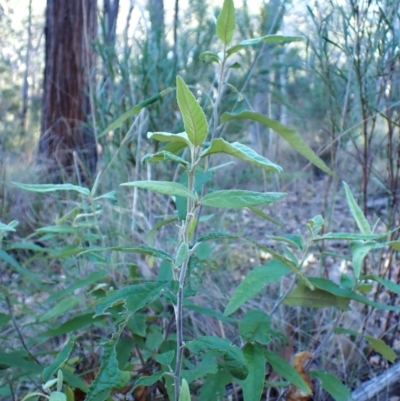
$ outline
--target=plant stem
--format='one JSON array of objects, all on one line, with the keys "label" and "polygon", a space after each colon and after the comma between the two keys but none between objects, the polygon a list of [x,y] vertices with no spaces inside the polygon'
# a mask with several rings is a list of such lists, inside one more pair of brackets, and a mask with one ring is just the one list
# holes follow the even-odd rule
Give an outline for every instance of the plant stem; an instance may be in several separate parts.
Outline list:
[{"label": "plant stem", "polygon": [[[179,279],[179,288],[177,294],[177,303],[175,309],[176,328],[177,338],[176,359],[176,363],[174,376],[175,392],[175,401],[178,401],[180,392],[180,386],[182,365],[184,345],[183,334],[183,304],[185,280],[190,257],[190,253],[181,266],[178,281]],[[189,245],[189,232],[190,224],[194,216],[194,210],[196,206],[192,199],[188,198],[187,203],[187,211],[186,218],[181,229],[181,235],[182,241]],[[187,171],[188,179],[188,189],[193,193],[194,187],[194,167],[193,167]],[[191,153],[192,162],[192,166],[195,166],[196,149],[193,149]]]}]

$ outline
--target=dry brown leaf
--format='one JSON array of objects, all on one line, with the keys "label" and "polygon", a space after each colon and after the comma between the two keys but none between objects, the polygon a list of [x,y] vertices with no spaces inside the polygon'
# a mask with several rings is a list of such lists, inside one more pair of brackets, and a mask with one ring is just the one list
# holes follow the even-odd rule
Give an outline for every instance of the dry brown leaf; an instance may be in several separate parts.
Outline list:
[{"label": "dry brown leaf", "polygon": [[[298,353],[294,356],[294,361],[293,365],[297,372],[301,375],[303,379],[308,385],[312,392],[313,388],[312,382],[305,370],[304,365],[306,361],[313,358],[312,354],[306,351]],[[311,400],[312,394],[307,394],[291,384],[286,400],[289,401],[307,401]]]}]

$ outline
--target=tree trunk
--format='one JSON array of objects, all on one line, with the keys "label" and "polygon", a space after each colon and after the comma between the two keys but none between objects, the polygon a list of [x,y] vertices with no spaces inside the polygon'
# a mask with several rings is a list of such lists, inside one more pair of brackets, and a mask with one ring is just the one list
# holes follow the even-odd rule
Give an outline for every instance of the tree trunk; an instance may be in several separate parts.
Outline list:
[{"label": "tree trunk", "polygon": [[44,163],[52,181],[59,181],[63,178],[70,177],[75,171],[79,182],[88,180],[95,171],[97,159],[97,151],[95,135],[87,123],[89,115],[91,111],[89,93],[90,76],[95,65],[95,54],[92,45],[97,33],[97,0],[70,0],[66,1],[48,0],[46,12],[46,48],[42,124],[42,130],[39,142],[39,160]]}]

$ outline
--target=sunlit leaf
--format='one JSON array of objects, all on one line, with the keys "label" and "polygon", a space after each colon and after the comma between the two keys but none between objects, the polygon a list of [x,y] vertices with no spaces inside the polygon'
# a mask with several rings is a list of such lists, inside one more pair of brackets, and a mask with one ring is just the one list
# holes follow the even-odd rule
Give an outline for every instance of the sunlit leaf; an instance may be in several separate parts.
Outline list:
[{"label": "sunlit leaf", "polygon": [[74,191],[82,194],[88,196],[90,195],[90,190],[87,188],[70,184],[27,184],[12,182],[12,184],[22,189],[34,192],[41,193],[45,193],[59,191]]},{"label": "sunlit leaf", "polygon": [[252,149],[238,142],[230,143],[220,138],[218,139],[213,139],[211,142],[210,147],[201,153],[200,157],[203,158],[211,154],[220,153],[225,153],[254,165],[263,169],[267,171],[273,172],[280,173],[282,172],[282,168],[260,155]]},{"label": "sunlit leaf", "polygon": [[151,180],[147,181],[136,181],[119,184],[122,186],[129,186],[136,187],[153,191],[162,194],[173,196],[179,196],[187,198],[196,199],[195,195],[184,186],[181,184],[175,182],[165,181],[154,181]]},{"label": "sunlit leaf", "polygon": [[212,52],[208,51],[207,51],[200,54],[199,59],[202,61],[210,60],[210,61],[218,63],[221,63],[221,61],[218,55]]},{"label": "sunlit leaf", "polygon": [[149,154],[145,155],[142,159],[142,163],[149,162],[154,162],[171,161],[175,162],[180,163],[183,165],[188,165],[189,163],[181,157],[177,156],[173,153],[163,150],[161,150],[161,151],[154,154]]},{"label": "sunlit leaf", "polygon": [[204,196],[200,201],[201,205],[222,208],[239,208],[253,206],[259,206],[257,205],[272,203],[286,196],[286,193],[275,193],[271,192],[265,193],[243,190],[223,190],[210,193]]},{"label": "sunlit leaf", "polygon": [[237,52],[246,47],[253,46],[257,45],[261,43],[275,43],[279,44],[286,43],[305,39],[303,37],[295,36],[271,35],[267,35],[259,38],[253,38],[244,40],[238,44],[230,47],[227,51],[228,56],[232,54]]},{"label": "sunlit leaf", "polygon": [[182,381],[178,401],[191,401],[189,386],[187,381],[183,377]]},{"label": "sunlit leaf", "polygon": [[304,141],[296,131],[288,128],[279,122],[271,119],[259,113],[250,111],[244,111],[237,114],[225,113],[221,117],[221,122],[225,122],[236,119],[249,119],[260,123],[270,128],[280,135],[290,146],[305,157],[316,166],[323,171],[333,176],[336,176],[334,172],[329,169],[326,165],[308,145]]},{"label": "sunlit leaf", "polygon": [[333,397],[335,401],[348,401],[352,399],[351,393],[349,389],[345,386],[344,386],[342,382],[334,376],[330,374],[325,371],[319,370],[313,370],[309,372],[309,376],[319,379],[321,383],[322,388]]},{"label": "sunlit leaf", "polygon": [[262,290],[267,284],[279,281],[282,277],[290,271],[289,268],[282,263],[274,259],[264,265],[253,268],[245,277],[241,283],[237,286],[224,311],[224,315],[228,316],[234,312],[250,299]]},{"label": "sunlit leaf", "polygon": [[133,116],[137,114],[145,107],[159,100],[163,97],[175,89],[173,88],[167,88],[156,95],[145,100],[132,108],[126,112],[118,118],[100,133],[96,138],[100,138],[108,134],[109,132],[121,127],[124,121]]},{"label": "sunlit leaf", "polygon": [[[160,142],[181,143],[183,147],[192,145],[191,144],[191,143],[186,132],[176,133],[177,134],[172,133],[162,132],[148,132],[147,134],[147,138],[156,140]],[[163,148],[163,150],[168,150],[164,148]],[[170,151],[174,154],[175,152]]]},{"label": "sunlit leaf", "polygon": [[352,215],[356,222],[362,234],[368,234],[366,235],[372,234],[372,231],[370,226],[368,222],[361,209],[356,202],[352,194],[350,189],[347,184],[343,180],[343,184],[345,192],[346,199]]},{"label": "sunlit leaf", "polygon": [[208,125],[206,117],[201,107],[194,96],[185,83],[182,78],[178,75],[176,79],[177,87],[177,99],[180,111],[181,111],[185,129],[190,142],[195,146],[201,145],[204,141],[208,132]]},{"label": "sunlit leaf", "polygon": [[353,241],[351,244],[351,248],[354,274],[356,278],[360,277],[362,266],[364,259],[370,251],[374,248],[376,242],[370,241]]},{"label": "sunlit leaf", "polygon": [[224,0],[223,6],[220,14],[217,20],[216,29],[218,38],[226,45],[227,45],[231,42],[235,28],[236,23],[235,20],[235,10],[233,0]]}]

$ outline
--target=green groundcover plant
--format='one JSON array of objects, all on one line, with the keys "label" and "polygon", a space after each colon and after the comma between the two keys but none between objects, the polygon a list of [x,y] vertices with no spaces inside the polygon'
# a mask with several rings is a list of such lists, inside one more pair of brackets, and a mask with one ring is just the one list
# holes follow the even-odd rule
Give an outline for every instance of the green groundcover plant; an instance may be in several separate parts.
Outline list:
[{"label": "green groundcover plant", "polygon": [[[389,233],[375,233],[357,204],[347,184],[343,183],[346,200],[359,232],[321,234],[324,224],[322,216],[318,215],[308,219],[306,235],[264,236],[280,245],[281,252],[252,239],[225,232],[213,232],[197,237],[197,229],[202,223],[202,211],[212,209],[250,209],[256,218],[275,222],[274,216],[268,215],[259,207],[279,201],[287,194],[278,192],[259,192],[237,189],[210,191],[208,185],[217,169],[224,169],[225,165],[211,167],[221,153],[251,164],[270,174],[280,174],[283,168],[241,143],[228,141],[220,136],[222,126],[234,120],[246,119],[263,124],[279,135],[293,148],[326,173],[335,175],[302,139],[298,133],[263,115],[250,110],[218,115],[226,71],[232,67],[238,68],[235,55],[244,48],[264,43],[281,44],[302,38],[273,35],[250,39],[231,45],[235,29],[235,12],[232,0],[225,0],[216,25],[216,32],[222,48],[220,53],[205,52],[201,57],[219,67],[220,82],[209,125],[203,109],[181,76],[176,77],[176,96],[185,129],[181,133],[149,132],[147,137],[164,145],[157,153],[145,155],[143,163],[173,162],[177,167],[178,182],[149,180],[121,183],[124,188],[131,187],[152,191],[172,198],[176,206],[176,215],[168,216],[153,229],[151,234],[169,224],[176,225],[175,252],[171,253],[148,244],[109,247],[103,242],[97,219],[101,213],[103,202],[116,200],[116,191],[97,195],[101,177],[100,173],[91,189],[70,184],[40,185],[13,183],[22,189],[39,192],[67,191],[81,198],[78,205],[54,225],[36,230],[47,239],[77,234],[79,241],[60,250],[40,247],[28,242],[4,246],[0,254],[3,261],[29,280],[41,280],[12,257],[11,250],[20,248],[39,253],[47,252],[53,258],[76,257],[91,261],[96,266],[108,266],[107,255],[111,251],[146,255],[161,261],[157,280],[142,279],[138,282],[115,289],[96,288],[91,292],[95,299],[85,312],[37,336],[41,340],[67,334],[68,340],[62,350],[54,356],[53,362],[44,368],[27,354],[0,351],[0,362],[3,369],[18,368],[30,375],[39,373],[44,383],[42,395],[53,401],[74,400],[73,388],[79,388],[86,393],[86,401],[101,401],[109,398],[112,390],[125,388],[132,380],[133,366],[129,357],[130,349],[125,349],[120,335],[128,329],[144,359],[153,359],[153,370],[136,375],[129,392],[161,384],[165,390],[164,399],[178,401],[223,399],[226,385],[233,383],[241,388],[244,401],[260,401],[265,385],[267,364],[288,383],[308,394],[312,391],[298,372],[269,346],[274,342],[287,342],[285,336],[273,328],[271,316],[260,309],[249,309],[244,313],[238,313],[241,307],[269,284],[280,281],[285,275],[295,274],[296,286],[276,301],[275,308],[282,303],[293,307],[336,308],[346,314],[353,302],[384,310],[400,309],[369,298],[368,293],[374,282],[395,293],[400,293],[400,286],[377,275],[364,273],[363,266],[367,254],[383,247],[400,248],[400,242],[384,242]],[[194,304],[191,299],[202,288],[192,284],[199,272],[194,265],[209,256],[209,243],[220,240],[245,241],[271,255],[272,259],[250,271],[233,293],[222,313]],[[103,327],[105,317],[110,317],[115,329],[111,339],[104,343],[100,366],[89,386],[71,369],[71,355],[76,342],[75,331],[92,324]],[[313,245],[319,241],[348,240],[352,256],[352,274],[343,274],[339,284],[322,277],[307,277],[303,272],[303,265]],[[185,310],[191,310],[238,326],[240,339],[234,342],[214,335],[190,337],[185,333]],[[108,274],[105,270],[96,269],[64,290],[52,293],[45,303],[53,306],[39,318],[44,322],[68,312],[79,302],[73,291],[98,282]],[[335,400],[344,401],[351,398],[351,392],[338,378],[323,370],[311,370],[310,374]],[[374,350],[393,363],[397,355],[382,340],[344,327],[334,327],[332,333],[363,337]],[[137,106],[106,129],[105,133],[119,126],[125,120],[173,90],[169,89]],[[16,223],[0,224],[2,238],[16,230]],[[153,323],[159,318],[170,320],[166,328]],[[2,313],[1,324],[8,322],[11,317]],[[31,392],[23,398],[37,397],[41,392]],[[48,390],[56,384],[57,392]],[[1,290],[7,298],[7,289]]]}]

